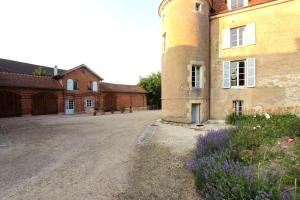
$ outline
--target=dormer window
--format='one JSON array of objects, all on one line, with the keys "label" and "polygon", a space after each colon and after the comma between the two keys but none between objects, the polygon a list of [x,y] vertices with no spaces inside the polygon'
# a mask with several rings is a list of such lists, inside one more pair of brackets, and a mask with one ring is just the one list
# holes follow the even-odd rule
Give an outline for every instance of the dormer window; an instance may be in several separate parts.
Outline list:
[{"label": "dormer window", "polygon": [[228,9],[231,10],[233,10],[241,8],[248,6],[248,0],[227,0]]}]

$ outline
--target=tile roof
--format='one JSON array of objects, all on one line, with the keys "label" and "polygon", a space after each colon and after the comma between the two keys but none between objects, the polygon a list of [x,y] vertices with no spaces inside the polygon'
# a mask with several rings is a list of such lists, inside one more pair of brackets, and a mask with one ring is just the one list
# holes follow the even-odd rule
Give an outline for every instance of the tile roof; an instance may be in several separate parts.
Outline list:
[{"label": "tile roof", "polygon": [[[7,72],[11,73],[24,74],[33,75],[35,70],[41,67],[44,69],[45,69],[47,75],[49,76],[53,76],[54,74],[54,68],[37,65],[26,63],[15,61],[4,59],[0,59],[0,72]],[[58,74],[61,74],[65,72],[67,70],[58,69]]]},{"label": "tile roof", "polygon": [[50,77],[40,76],[36,76],[24,74],[20,74],[4,72],[0,72],[0,87],[11,87],[28,88],[47,89],[59,89],[63,90],[63,88],[60,83],[56,80]]},{"label": "tile roof", "polygon": [[[227,12],[229,12],[228,8],[227,7],[227,0],[212,0],[213,10],[212,15],[219,14]],[[248,6],[254,6],[260,4],[269,2],[273,1],[277,1],[275,0],[249,0]]]},{"label": "tile roof", "polygon": [[113,92],[130,93],[148,93],[148,92],[139,86],[133,85],[128,85],[118,84],[108,83],[102,82],[100,85],[100,91],[103,92]]}]

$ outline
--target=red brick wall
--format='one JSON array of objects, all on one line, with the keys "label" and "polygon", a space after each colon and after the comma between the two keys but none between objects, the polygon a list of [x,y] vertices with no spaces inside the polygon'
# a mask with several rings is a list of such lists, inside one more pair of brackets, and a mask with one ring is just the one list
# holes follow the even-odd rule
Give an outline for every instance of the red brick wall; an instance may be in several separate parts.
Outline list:
[{"label": "red brick wall", "polygon": [[147,98],[146,94],[140,93],[112,93],[104,92],[102,93],[101,94],[100,103],[100,108],[103,109],[109,110],[110,109],[109,107],[107,108],[104,107],[104,100],[105,96],[113,94],[115,98],[115,105],[117,110],[120,110],[120,107],[130,108],[131,106],[134,110],[136,108],[140,108],[147,107]]},{"label": "red brick wall", "polygon": [[[92,73],[87,69],[83,67],[75,70],[64,75],[59,81],[65,89],[66,91],[66,98],[73,98],[75,101],[75,112],[78,113],[89,112],[87,113],[92,112],[92,109],[87,109],[85,105],[85,100],[88,99],[93,99],[94,101],[95,106],[100,103],[99,102],[99,98],[100,94],[99,92],[100,84],[99,86],[100,79]],[[79,90],[69,91],[67,91],[67,80],[72,78],[73,82],[75,80],[79,82]],[[98,86],[98,92],[94,92],[90,90],[88,90],[88,86],[91,84],[89,83],[94,81],[96,81]]]},{"label": "red brick wall", "polygon": [[98,85],[98,91],[99,89],[99,78],[97,77],[88,70],[87,69],[83,67],[68,73],[63,76],[61,80],[59,80],[59,81],[65,89],[66,91],[67,89],[67,80],[70,79],[79,81],[79,89],[78,93],[92,92],[88,89],[88,87],[90,82],[96,81]]},{"label": "red brick wall", "polygon": [[0,88],[0,91],[6,91],[15,93],[20,95],[21,99],[22,114],[24,115],[31,114],[32,110],[32,98],[31,100],[32,95],[34,95],[38,93],[46,92],[51,93],[57,96],[58,111],[59,113],[63,113],[64,111],[64,92],[61,90],[51,90],[33,89],[15,88]]}]

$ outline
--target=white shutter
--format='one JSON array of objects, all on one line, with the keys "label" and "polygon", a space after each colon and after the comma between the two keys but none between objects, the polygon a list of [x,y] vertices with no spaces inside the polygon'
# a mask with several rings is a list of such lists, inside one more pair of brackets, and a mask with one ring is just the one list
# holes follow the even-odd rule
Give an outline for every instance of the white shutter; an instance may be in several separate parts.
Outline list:
[{"label": "white shutter", "polygon": [[256,44],[256,24],[254,23],[250,24],[249,23],[246,27],[246,44],[248,45],[252,45]]},{"label": "white shutter", "polygon": [[67,82],[67,90],[72,91],[74,90],[74,83],[72,79],[68,79]]},{"label": "white shutter", "polygon": [[244,0],[244,7],[248,6],[248,0]]},{"label": "white shutter", "polygon": [[230,70],[230,62],[228,61],[224,61],[223,64],[223,88],[230,88],[231,86]]},{"label": "white shutter", "polygon": [[256,59],[254,58],[248,58],[246,62],[248,64],[246,65],[247,71],[247,87],[255,87],[256,85]]},{"label": "white shutter", "polygon": [[231,5],[231,0],[227,0],[227,6],[228,10],[232,10]]},{"label": "white shutter", "polygon": [[228,48],[230,48],[230,29],[224,29],[222,35],[222,47],[223,49]]}]

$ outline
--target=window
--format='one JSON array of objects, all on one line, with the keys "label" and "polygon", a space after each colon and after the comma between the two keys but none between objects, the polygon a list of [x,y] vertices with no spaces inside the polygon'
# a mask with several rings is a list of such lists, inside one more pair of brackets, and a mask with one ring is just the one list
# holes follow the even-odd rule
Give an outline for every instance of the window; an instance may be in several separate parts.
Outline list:
[{"label": "window", "polygon": [[72,79],[68,79],[67,82],[67,90],[72,91],[74,90],[74,81]]},{"label": "window", "polygon": [[89,82],[88,86],[88,90],[91,91],[92,91],[92,83],[94,82]]},{"label": "window", "polygon": [[234,87],[240,87],[245,86],[245,61],[235,61],[230,63],[231,81],[231,86]]},{"label": "window", "polygon": [[201,76],[200,69],[202,67],[198,66],[192,66],[192,88],[199,88],[201,87],[200,82],[200,74]]},{"label": "window", "polygon": [[86,107],[89,108],[93,108],[94,107],[94,103],[92,99],[87,99],[86,102]]},{"label": "window", "polygon": [[233,10],[239,8],[244,7],[244,0],[231,0],[231,9]]},{"label": "window", "polygon": [[198,2],[196,2],[195,5],[195,11],[200,12],[202,11],[202,4],[201,4]]},{"label": "window", "polygon": [[79,81],[75,80],[73,81],[74,83],[73,89],[75,90],[79,90]]},{"label": "window", "polygon": [[240,87],[245,87],[252,88],[256,87],[256,59],[254,58],[247,58],[246,60],[238,61],[224,61],[223,64],[223,88]]},{"label": "window", "polygon": [[231,47],[237,47],[245,45],[245,26],[237,28],[235,28],[230,30],[230,35]]},{"label": "window", "polygon": [[162,51],[163,53],[166,52],[166,33],[164,33],[162,39]]},{"label": "window", "polygon": [[98,90],[98,86],[96,81],[93,81],[92,84],[92,90],[95,92],[99,91]]},{"label": "window", "polygon": [[233,108],[236,115],[242,115],[243,107],[243,101],[239,100],[235,100],[234,102],[233,100]]}]

